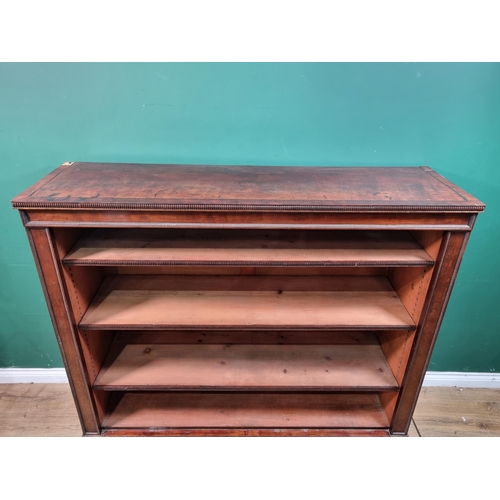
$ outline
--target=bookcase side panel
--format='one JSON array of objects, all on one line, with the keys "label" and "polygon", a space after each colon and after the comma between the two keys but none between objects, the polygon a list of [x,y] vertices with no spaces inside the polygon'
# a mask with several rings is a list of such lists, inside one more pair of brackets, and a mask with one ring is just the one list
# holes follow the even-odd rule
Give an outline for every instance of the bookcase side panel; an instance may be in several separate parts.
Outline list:
[{"label": "bookcase side panel", "polygon": [[468,240],[470,233],[455,233],[449,232],[444,235],[440,250],[424,305],[414,344],[408,362],[408,366],[400,393],[400,397],[397,403],[391,428],[393,434],[406,434],[408,430],[412,416],[425,374],[453,286]]},{"label": "bookcase side panel", "polygon": [[76,403],[83,431],[86,434],[96,434],[100,432],[84,367],[76,336],[76,332],[69,302],[64,293],[63,283],[57,257],[49,229],[28,229],[28,236],[39,273],[56,336]]}]

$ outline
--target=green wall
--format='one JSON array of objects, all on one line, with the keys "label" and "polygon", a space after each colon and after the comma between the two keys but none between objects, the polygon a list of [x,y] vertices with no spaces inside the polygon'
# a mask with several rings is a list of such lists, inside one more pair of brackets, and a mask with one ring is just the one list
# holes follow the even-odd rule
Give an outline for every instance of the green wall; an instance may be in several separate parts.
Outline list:
[{"label": "green wall", "polygon": [[430,370],[491,372],[500,370],[500,315],[499,298],[500,268],[497,256],[500,243],[500,170],[500,64],[353,64],[0,64],[0,367],[58,367],[62,364],[27,241],[18,213],[10,208],[10,199],[66,160],[95,161],[220,164],[381,166],[428,165],[486,203],[487,211],[479,216],[450,303],[430,366]]}]

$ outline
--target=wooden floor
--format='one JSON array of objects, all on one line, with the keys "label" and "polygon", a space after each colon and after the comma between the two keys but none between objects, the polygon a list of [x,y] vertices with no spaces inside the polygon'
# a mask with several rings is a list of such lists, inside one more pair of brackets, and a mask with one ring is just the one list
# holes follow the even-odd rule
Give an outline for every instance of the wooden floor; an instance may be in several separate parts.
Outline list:
[{"label": "wooden floor", "polygon": [[[500,436],[500,390],[492,389],[428,388],[422,390],[409,434],[413,437],[450,436]],[[5,384],[0,386],[0,436],[81,436],[81,430],[68,384]]]}]

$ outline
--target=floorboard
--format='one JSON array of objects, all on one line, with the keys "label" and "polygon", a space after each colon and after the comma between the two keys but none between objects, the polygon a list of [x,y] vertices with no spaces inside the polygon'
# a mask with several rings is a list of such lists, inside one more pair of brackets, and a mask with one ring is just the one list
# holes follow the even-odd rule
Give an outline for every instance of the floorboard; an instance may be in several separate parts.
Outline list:
[{"label": "floorboard", "polygon": [[70,389],[68,384],[0,384],[0,436],[36,437],[49,436],[81,436],[82,432]]},{"label": "floorboard", "polygon": [[500,389],[480,389],[429,387],[423,387],[414,415],[415,422],[422,437],[457,436],[467,437],[500,436]]},{"label": "floorboard", "polygon": [[420,437],[420,436],[413,420],[413,418],[408,432],[408,436],[411,437]]},{"label": "floorboard", "polygon": [[[409,431],[409,437],[421,437],[455,436],[500,437],[500,389],[486,389],[423,387]],[[2,384],[0,388],[0,436],[81,436],[81,429],[68,384]]]}]

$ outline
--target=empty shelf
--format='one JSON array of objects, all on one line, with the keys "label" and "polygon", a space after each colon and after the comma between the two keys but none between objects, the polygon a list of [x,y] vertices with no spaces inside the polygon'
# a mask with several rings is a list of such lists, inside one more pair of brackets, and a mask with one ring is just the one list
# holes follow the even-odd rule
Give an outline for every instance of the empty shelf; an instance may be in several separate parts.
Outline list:
[{"label": "empty shelf", "polygon": [[222,330],[159,330],[121,330],[114,335],[114,348],[118,354],[128,344],[232,344],[239,344],[294,345],[329,345],[333,343],[337,345],[345,344],[358,345],[372,344],[379,345],[379,342],[373,332],[365,331],[336,331],[333,337],[331,332],[327,330],[309,331],[259,330],[255,331],[226,329]]},{"label": "empty shelf", "polygon": [[186,344],[174,345],[156,344],[152,345],[130,344],[119,347],[119,353],[112,352],[97,378],[93,388],[108,390],[323,390],[363,390],[378,391],[399,389],[379,344],[365,345],[207,345]]},{"label": "empty shelf", "polygon": [[282,231],[244,230],[122,229],[95,229],[86,234],[64,258],[63,263],[67,265],[136,266],[143,265],[260,266],[433,266],[433,260],[406,231],[341,231],[334,233],[327,231]]},{"label": "empty shelf", "polygon": [[80,322],[80,329],[230,329],[345,329],[371,330],[376,329],[414,329],[415,325],[387,278],[378,276],[361,277],[345,276],[338,277],[268,276],[124,276],[117,275],[106,279]]},{"label": "empty shelf", "polygon": [[389,428],[389,422],[380,402],[378,395],[369,393],[356,394],[344,393],[340,394],[232,393],[157,393],[125,392],[120,400],[112,403],[103,424],[103,428],[272,428]]}]

